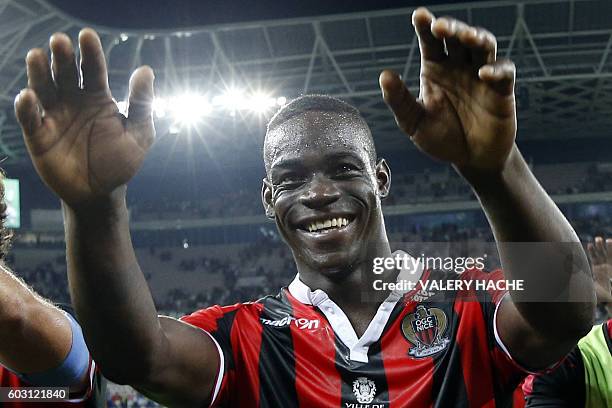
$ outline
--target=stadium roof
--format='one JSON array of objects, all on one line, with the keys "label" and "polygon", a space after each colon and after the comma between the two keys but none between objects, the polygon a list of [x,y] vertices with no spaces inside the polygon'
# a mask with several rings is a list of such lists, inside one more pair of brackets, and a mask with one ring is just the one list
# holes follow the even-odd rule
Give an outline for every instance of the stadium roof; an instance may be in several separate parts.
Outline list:
[{"label": "stadium roof", "polygon": [[[413,89],[418,86],[419,50],[410,22],[412,8],[398,9],[197,27],[177,30],[125,30],[93,25],[100,34],[109,64],[111,89],[118,100],[124,97],[129,74],[140,64],[149,64],[156,70],[157,94],[166,97],[188,90],[217,95],[231,87],[268,90],[276,96],[294,97],[304,93],[326,93],[347,99],[358,107],[371,125],[379,143],[390,148],[401,139],[389,114],[380,97],[377,80],[379,71],[389,67],[401,73]],[[475,25],[485,26],[497,35],[500,56],[512,58],[518,66],[517,92],[519,107],[519,131],[522,138],[559,138],[596,135],[607,136],[612,122],[612,60],[609,56],[612,43],[612,2],[605,0],[549,0],[499,1],[430,6],[436,15],[452,15]],[[92,25],[71,17],[43,0],[0,0],[0,152],[14,162],[22,159],[25,153],[19,129],[13,117],[12,106],[14,97],[25,84],[24,56],[29,48],[47,46],[50,33],[63,30],[75,38],[80,28]],[[260,144],[265,121],[239,115],[231,121],[256,136],[249,141],[254,145]],[[227,147],[235,149],[242,141],[232,141]],[[212,117],[221,125],[225,126],[226,120]],[[169,128],[161,122],[160,129]]]}]

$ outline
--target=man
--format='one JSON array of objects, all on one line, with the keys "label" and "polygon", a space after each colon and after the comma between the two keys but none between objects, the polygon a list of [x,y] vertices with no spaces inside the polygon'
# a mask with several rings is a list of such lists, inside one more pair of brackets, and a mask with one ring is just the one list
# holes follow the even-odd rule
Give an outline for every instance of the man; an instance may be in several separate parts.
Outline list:
[{"label": "man", "polygon": [[[0,343],[0,387],[15,389],[26,387],[69,387],[69,392],[65,402],[55,402],[55,406],[77,407],[81,406],[86,407],[103,406],[104,398],[102,376],[95,375],[95,366],[91,360],[79,325],[71,316],[40,297],[19,279],[13,275],[3,262],[10,240],[10,232],[4,226],[6,215],[6,205],[4,201],[4,187],[0,176]],[[6,406],[37,406],[31,401],[5,401]]]},{"label": "man", "polygon": [[[544,375],[530,375],[523,386],[529,408],[557,407],[578,408],[582,407],[589,408],[612,407],[612,319],[608,319],[601,324],[595,325],[588,335],[581,339],[577,345],[558,368]],[[587,249],[596,282],[596,290],[598,302],[605,305],[610,305],[612,270],[612,239],[605,240],[601,237],[596,237],[593,243],[588,244]]]},{"label": "man", "polygon": [[[270,121],[264,147],[266,171],[262,194],[265,209],[292,250],[299,274],[287,290],[259,301],[198,311],[180,321],[158,316],[131,244],[125,198],[126,184],[138,170],[154,137],[151,107],[153,96],[153,72],[142,66],[131,76],[128,117],[120,116],[109,90],[103,51],[97,34],[86,28],[79,35],[82,78],[77,72],[72,42],[62,33],[51,37],[52,68],[42,50],[31,50],[26,59],[30,86],[16,98],[16,110],[33,163],[46,184],[64,201],[71,294],[91,352],[111,381],[131,384],[156,400],[172,406],[201,406],[205,404],[272,407],[390,407],[442,405],[491,406],[504,403],[516,386],[521,373],[518,364],[534,369],[546,368],[563,357],[592,326],[593,292],[588,262],[571,227],[534,178],[515,144],[514,64],[496,60],[496,37],[485,30],[473,28],[451,18],[436,19],[427,9],[419,9],[412,15],[422,54],[421,97],[416,101],[396,74],[386,70],[379,78],[384,97],[399,125],[420,149],[436,158],[450,162],[473,187],[494,229],[507,279],[524,279],[528,288],[524,294],[467,290],[452,294],[450,301],[435,303],[403,291],[383,291],[382,301],[362,302],[362,295],[374,297],[372,260],[392,256],[380,206],[390,187],[390,171],[385,160],[377,161],[369,128],[353,107],[329,97],[307,97],[290,104]],[[575,243],[549,251],[544,268],[505,242]],[[534,289],[540,279],[557,283],[547,286],[546,300],[559,300],[568,288],[574,302],[513,302],[513,298],[533,299],[543,294]],[[440,274],[420,268],[406,279],[426,281]],[[394,283],[400,271],[391,267],[379,276],[384,283]],[[484,274],[473,269],[465,279]]]}]

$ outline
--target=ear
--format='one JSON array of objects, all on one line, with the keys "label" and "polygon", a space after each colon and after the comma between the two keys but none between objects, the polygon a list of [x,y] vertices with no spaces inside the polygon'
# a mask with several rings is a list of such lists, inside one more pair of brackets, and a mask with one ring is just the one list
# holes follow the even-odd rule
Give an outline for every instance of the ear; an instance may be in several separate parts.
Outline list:
[{"label": "ear", "polygon": [[265,213],[268,218],[273,219],[275,218],[275,213],[272,201],[272,186],[268,179],[264,177],[262,184],[262,188],[261,195],[262,203],[264,207]]},{"label": "ear", "polygon": [[391,172],[389,167],[385,159],[380,159],[376,166],[376,175],[378,186],[378,194],[381,199],[386,198],[389,194],[391,182]]}]

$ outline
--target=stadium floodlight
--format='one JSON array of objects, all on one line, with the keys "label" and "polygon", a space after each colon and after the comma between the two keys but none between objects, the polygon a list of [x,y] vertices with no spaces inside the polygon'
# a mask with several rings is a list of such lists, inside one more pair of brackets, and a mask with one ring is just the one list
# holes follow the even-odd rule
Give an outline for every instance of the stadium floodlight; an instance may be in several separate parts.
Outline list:
[{"label": "stadium floodlight", "polygon": [[171,99],[169,106],[171,113],[175,121],[180,124],[186,126],[192,126],[196,124],[212,111],[212,107],[206,96],[192,93],[187,93]]},{"label": "stadium floodlight", "polygon": [[166,116],[167,106],[167,102],[165,99],[161,98],[155,98],[153,102],[153,106],[152,106],[154,114],[159,118],[162,118]]},{"label": "stadium floodlight", "polygon": [[[170,98],[155,97],[152,107],[155,118],[161,119],[171,116],[173,124],[171,133],[179,133],[181,127],[194,126],[214,110],[227,111],[232,117],[239,111],[245,111],[263,114],[287,103],[287,97],[275,97],[265,91],[258,91],[248,94],[236,89],[231,89],[210,99],[205,95],[194,93],[187,93]],[[116,101],[119,112],[127,116],[128,104],[126,100]]]},{"label": "stadium floodlight", "polygon": [[180,133],[181,132],[181,128],[176,123],[172,123],[169,128],[168,131],[170,134],[175,135]]},{"label": "stadium floodlight", "polygon": [[286,102],[286,97],[274,97],[268,93],[263,91],[257,91],[247,94],[238,89],[230,89],[220,95],[215,96],[212,100],[212,105],[216,108],[228,111],[233,114],[237,111],[247,111],[259,113],[264,113],[278,105],[283,106]]},{"label": "stadium floodlight", "polygon": [[277,99],[264,92],[256,92],[248,98],[248,103],[246,107],[248,110],[253,111],[259,113],[264,113],[273,107],[277,105]]},{"label": "stadium floodlight", "polygon": [[247,99],[243,91],[236,89],[228,89],[227,91],[220,95],[215,96],[212,100],[212,104],[217,107],[234,112],[237,110],[242,110],[247,104]]}]

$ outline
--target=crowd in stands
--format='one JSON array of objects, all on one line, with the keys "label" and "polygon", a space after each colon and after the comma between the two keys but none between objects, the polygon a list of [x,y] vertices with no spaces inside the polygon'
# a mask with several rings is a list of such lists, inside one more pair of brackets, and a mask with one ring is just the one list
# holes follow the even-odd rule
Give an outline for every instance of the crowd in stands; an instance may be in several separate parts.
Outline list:
[{"label": "crowd in stands", "polygon": [[[232,304],[240,301],[257,299],[267,294],[275,294],[279,287],[288,285],[295,275],[296,271],[291,253],[284,243],[274,235],[249,244],[241,246],[236,253],[219,257],[206,254],[206,247],[195,257],[175,260],[175,254],[182,252],[182,248],[166,249],[149,248],[148,257],[156,259],[157,265],[176,280],[181,280],[180,273],[203,274],[215,273],[216,278],[211,290],[204,292],[194,292],[184,288],[173,288],[155,299],[159,310],[171,314],[184,313],[214,304]],[[15,268],[17,273],[41,295],[58,303],[70,303],[67,289],[66,266],[65,256],[58,256],[30,267],[20,267],[18,250],[8,257],[7,263]],[[445,223],[432,226],[416,223],[411,229],[391,237],[392,243],[416,243],[420,242],[435,243],[487,243],[487,251],[491,251],[493,239],[492,233],[487,225],[463,227],[453,223]],[[612,218],[603,216],[575,218],[572,223],[583,242],[589,242],[595,235],[612,236]],[[146,278],[150,281],[155,271],[144,270]],[[492,264],[492,268],[498,265]]]},{"label": "crowd in stands", "polygon": [[[27,284],[44,297],[52,300],[56,303],[69,305],[71,301],[69,296],[66,269],[66,260],[65,256],[57,256],[52,259],[40,263],[34,266],[22,268],[16,268],[16,274],[24,279]],[[15,254],[9,253],[6,259],[7,264],[11,265],[15,265]]]},{"label": "crowd in stands", "polygon": [[[261,215],[263,211],[259,198],[259,184],[251,190],[244,190],[208,195],[204,200],[179,201],[160,198],[153,201],[139,201],[130,206],[132,216],[135,221],[145,221],[165,219],[195,219]],[[383,204],[388,205],[399,205],[444,201],[471,200],[475,198],[471,189],[465,181],[452,169],[434,170],[427,168],[420,172],[404,174],[393,174],[392,191]],[[605,163],[573,163],[563,164],[534,166],[534,172],[542,184],[551,195],[612,191],[612,165]]]}]

